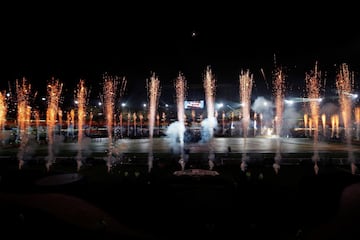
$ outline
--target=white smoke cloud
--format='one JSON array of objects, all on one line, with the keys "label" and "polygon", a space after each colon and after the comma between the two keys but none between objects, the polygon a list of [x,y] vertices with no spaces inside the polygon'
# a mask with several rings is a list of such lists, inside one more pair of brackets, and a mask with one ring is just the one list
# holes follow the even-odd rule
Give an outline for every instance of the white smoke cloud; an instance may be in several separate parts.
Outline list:
[{"label": "white smoke cloud", "polygon": [[339,106],[336,105],[336,104],[329,102],[324,104],[321,107],[321,108],[320,112],[326,114],[328,116],[335,115],[333,114],[338,114],[339,112]]},{"label": "white smoke cloud", "polygon": [[166,138],[171,148],[174,152],[174,153],[178,153],[182,150],[180,148],[181,144],[180,143],[184,141],[185,126],[178,121],[171,123],[168,127],[165,134],[166,134]]},{"label": "white smoke cloud", "polygon": [[206,142],[210,140],[213,136],[214,131],[218,124],[217,121],[218,120],[214,117],[204,119],[201,123],[202,129],[202,136],[201,140],[202,142]]},{"label": "white smoke cloud", "polygon": [[282,133],[283,135],[287,135],[290,131],[290,129],[291,129],[298,126],[300,120],[302,120],[302,116],[298,110],[293,106],[286,105],[284,110],[282,120],[283,118],[282,125]]},{"label": "white smoke cloud", "polygon": [[254,102],[251,108],[253,111],[259,114],[261,114],[262,118],[262,124],[264,127],[267,126],[271,126],[272,121],[274,117],[274,111],[273,113],[274,105],[271,101],[270,101],[266,99],[263,97],[258,97]]},{"label": "white smoke cloud", "polygon": [[252,108],[253,111],[257,113],[264,113],[269,111],[270,108],[271,110],[274,106],[272,102],[268,100],[263,97],[258,97],[254,102],[251,108]]}]

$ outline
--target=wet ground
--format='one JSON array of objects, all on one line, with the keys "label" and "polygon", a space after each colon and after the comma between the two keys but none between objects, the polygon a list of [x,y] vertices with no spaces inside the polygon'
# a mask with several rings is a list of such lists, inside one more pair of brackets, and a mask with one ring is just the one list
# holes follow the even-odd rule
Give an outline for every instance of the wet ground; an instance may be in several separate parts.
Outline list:
[{"label": "wet ground", "polygon": [[[218,155],[214,169],[220,175],[185,175],[177,176],[173,174],[180,167],[171,154],[165,158],[156,158],[153,168],[149,174],[145,158],[117,164],[108,172],[104,161],[93,161],[77,172],[75,163],[70,161],[58,161],[48,172],[41,161],[28,162],[20,171],[12,159],[2,159],[0,190],[1,231],[9,233],[16,237],[27,237],[31,236],[43,239],[47,238],[82,237],[97,237],[103,239],[181,239],[186,238],[231,239],[274,239],[342,239],[354,236],[357,230],[353,225],[358,220],[356,214],[349,214],[356,212],[359,192],[356,184],[359,180],[358,174],[352,174],[347,163],[338,161],[338,157],[320,162],[318,175],[314,170],[314,163],[310,160],[298,159],[293,156],[292,161],[281,164],[280,171],[276,174],[273,168],[271,159],[263,158],[250,164],[245,172],[240,169],[241,155]],[[199,160],[199,155],[191,155],[187,168],[206,169],[207,159]]]}]

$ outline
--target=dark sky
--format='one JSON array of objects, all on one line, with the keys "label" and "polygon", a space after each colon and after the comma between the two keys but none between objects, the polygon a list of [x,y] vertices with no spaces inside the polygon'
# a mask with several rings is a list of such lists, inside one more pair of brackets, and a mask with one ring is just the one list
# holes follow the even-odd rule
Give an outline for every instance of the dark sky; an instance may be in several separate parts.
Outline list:
[{"label": "dark sky", "polygon": [[339,5],[316,6],[300,2],[292,2],[288,5],[272,4],[266,5],[256,1],[251,4],[238,3],[234,5],[222,3],[210,4],[173,2],[169,5],[134,2],[131,7],[120,2],[115,5],[95,4],[79,5],[54,3],[50,6],[38,5],[19,5],[2,9],[0,59],[1,57],[0,85],[1,89],[7,88],[8,81],[13,82],[16,78],[26,77],[37,89],[45,88],[46,81],[54,76],[64,82],[65,86],[70,89],[75,87],[80,78],[84,78],[95,90],[101,81],[101,75],[106,72],[126,77],[128,82],[128,96],[145,91],[145,80],[155,71],[163,85],[171,85],[178,72],[182,71],[190,84],[201,85],[203,73],[208,65],[212,68],[219,84],[237,84],[241,69],[249,69],[254,75],[259,95],[265,90],[261,68],[270,82],[275,54],[278,65],[284,66],[288,73],[290,84],[295,84],[304,77],[304,73],[314,66],[315,61],[319,61],[320,68],[330,73],[336,71],[335,65],[344,62],[349,64],[354,71],[358,71],[360,60],[360,34],[356,25],[355,7],[350,5]]}]

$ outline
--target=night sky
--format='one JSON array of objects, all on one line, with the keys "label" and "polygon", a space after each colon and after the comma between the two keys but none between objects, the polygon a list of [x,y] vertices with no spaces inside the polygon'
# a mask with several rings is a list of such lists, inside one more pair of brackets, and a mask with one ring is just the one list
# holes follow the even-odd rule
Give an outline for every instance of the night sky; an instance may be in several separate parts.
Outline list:
[{"label": "night sky", "polygon": [[[20,6],[15,6],[4,9],[0,24],[2,40],[0,50],[1,65],[0,78],[0,89],[8,89],[8,83],[25,76],[39,92],[45,92],[45,83],[52,77],[58,78],[70,92],[82,77],[94,90],[99,89],[102,74],[106,72],[126,78],[128,83],[126,98],[137,99],[141,96],[146,96],[145,82],[154,71],[159,78],[163,87],[162,97],[169,98],[172,94],[173,81],[179,71],[183,72],[191,89],[202,90],[202,77],[207,66],[211,66],[217,80],[218,86],[231,86],[231,94],[233,98],[238,99],[235,91],[238,87],[239,72],[243,69],[249,69],[254,74],[255,86],[252,94],[261,95],[270,94],[271,75],[274,65],[274,60],[286,70],[289,89],[300,89],[306,72],[313,68],[315,61],[319,62],[320,69],[328,74],[330,82],[338,64],[345,62],[357,73],[359,69],[360,57],[360,34],[356,26],[356,14],[351,13],[357,9],[350,5],[316,6],[293,2],[289,5],[266,5],[255,1],[250,5],[239,2],[234,5],[222,3],[212,4],[182,4],[175,2],[170,5],[135,3],[131,6],[97,4],[89,5],[69,5],[63,4]],[[225,90],[219,90],[219,98],[227,96]]]}]

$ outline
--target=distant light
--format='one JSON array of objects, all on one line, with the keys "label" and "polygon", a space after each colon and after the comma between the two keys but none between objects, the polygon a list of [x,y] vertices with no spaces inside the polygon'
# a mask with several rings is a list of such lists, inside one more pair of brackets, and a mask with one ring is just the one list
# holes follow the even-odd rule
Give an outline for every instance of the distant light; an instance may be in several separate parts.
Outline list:
[{"label": "distant light", "polygon": [[102,104],[102,102],[98,102],[98,105],[101,106]]},{"label": "distant light", "polygon": [[148,105],[144,103],[143,106],[144,107],[146,107]]},{"label": "distant light", "polygon": [[349,93],[347,92],[343,92],[345,96],[346,95],[347,95],[353,99],[356,99],[358,96],[358,94]]},{"label": "distant light", "polygon": [[169,105],[167,104],[165,104],[166,109]]},{"label": "distant light", "polygon": [[9,97],[10,97],[10,93],[7,93],[6,96]]},{"label": "distant light", "polygon": [[73,102],[76,104],[78,104],[78,101],[76,100]]},{"label": "distant light", "polygon": [[285,103],[289,105],[293,105],[294,103],[294,101],[292,100],[285,100]]},{"label": "distant light", "polygon": [[44,97],[42,97],[41,100],[44,101],[47,99]]},{"label": "distant light", "polygon": [[124,107],[126,106],[126,103],[122,103],[121,106]]}]

